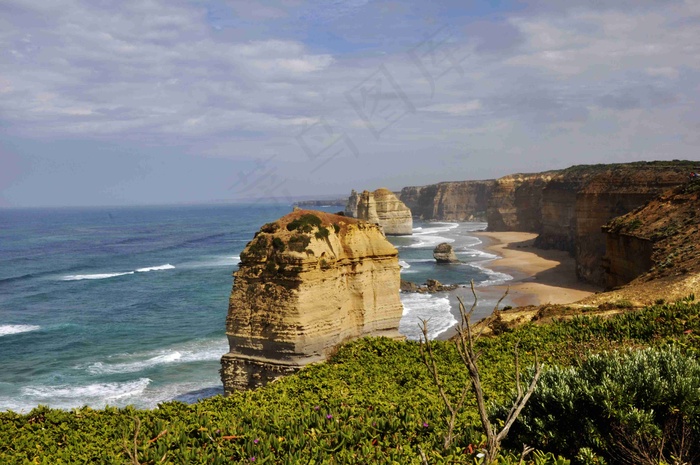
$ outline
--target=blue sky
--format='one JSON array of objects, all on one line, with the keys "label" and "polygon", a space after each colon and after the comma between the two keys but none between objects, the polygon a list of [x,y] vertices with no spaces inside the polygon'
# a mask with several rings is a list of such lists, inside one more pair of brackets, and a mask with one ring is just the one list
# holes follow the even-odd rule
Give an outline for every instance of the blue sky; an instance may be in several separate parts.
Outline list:
[{"label": "blue sky", "polygon": [[700,4],[695,1],[457,1],[206,1],[148,0],[113,2],[65,0],[5,0],[0,3],[0,206],[104,205],[205,202],[273,197],[283,202],[295,196],[348,193],[351,189],[398,188],[447,180],[486,179],[511,173],[563,168],[574,164],[663,159],[700,159]]}]

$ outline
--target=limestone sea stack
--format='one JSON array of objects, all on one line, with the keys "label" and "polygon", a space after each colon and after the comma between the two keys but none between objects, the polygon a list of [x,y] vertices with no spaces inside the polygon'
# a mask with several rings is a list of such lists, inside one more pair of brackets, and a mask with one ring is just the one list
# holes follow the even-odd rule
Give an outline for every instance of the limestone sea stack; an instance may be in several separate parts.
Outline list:
[{"label": "limestone sea stack", "polygon": [[310,363],[323,361],[339,343],[363,336],[386,336],[399,339],[398,327],[403,309],[399,297],[400,276],[397,251],[386,239],[377,225],[346,217],[315,211],[301,210],[289,214],[272,223],[264,225],[242,252],[239,269],[235,272],[226,325],[230,351],[222,357],[221,375],[226,395],[238,390],[261,386],[283,375],[293,372]]},{"label": "limestone sea stack", "polygon": [[[374,194],[365,190],[360,195],[358,201],[356,218],[378,225],[382,227],[382,223],[378,215]],[[382,228],[385,234],[387,232]]]},{"label": "limestone sea stack", "polygon": [[437,263],[449,264],[450,263],[459,263],[459,260],[456,255],[452,247],[449,243],[442,243],[434,248],[433,252],[433,256]]},{"label": "limestone sea stack", "polygon": [[389,190],[384,188],[380,188],[372,192],[366,190],[359,194],[353,190],[348,200],[345,211],[346,216],[361,219],[370,222],[379,224],[386,235],[412,235],[413,223],[411,210]]},{"label": "limestone sea stack", "polygon": [[386,235],[412,235],[413,226],[413,222],[411,210],[402,202],[398,199],[394,193],[384,188],[379,188],[373,192],[376,206],[377,215],[379,218],[379,223],[383,228]]},{"label": "limestone sea stack", "polygon": [[359,194],[353,189],[347,201],[346,206],[344,212],[345,216],[352,218],[358,218],[358,206],[360,198],[360,194]]}]

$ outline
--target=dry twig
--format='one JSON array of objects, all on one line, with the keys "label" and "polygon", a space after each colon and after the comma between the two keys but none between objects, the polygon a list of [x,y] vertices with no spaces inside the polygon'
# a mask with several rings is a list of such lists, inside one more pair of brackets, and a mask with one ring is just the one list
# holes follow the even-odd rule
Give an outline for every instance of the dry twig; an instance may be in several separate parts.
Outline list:
[{"label": "dry twig", "polygon": [[[489,419],[477,362],[482,352],[475,350],[475,343],[483,334],[489,323],[497,313],[499,306],[508,293],[508,289],[497,303],[491,315],[481,323],[481,328],[476,332],[470,320],[477,305],[478,299],[472,280],[471,289],[474,301],[468,312],[462,299],[458,297],[461,320],[457,329],[458,336],[456,344],[461,360],[468,370],[472,389],[475,395],[479,416],[487,438],[486,450],[484,460],[484,464],[490,464],[495,461],[500,449],[500,445],[534,391],[540,376],[542,367],[535,353],[535,371],[532,381],[524,393],[521,382],[517,342],[514,349],[515,367],[515,377],[517,396],[508,414],[502,429],[497,431]],[[465,386],[460,394],[458,402],[453,405],[445,391],[443,383],[440,377],[431,343],[428,337],[428,322],[423,319],[421,327],[423,336],[421,340],[420,351],[423,361],[430,373],[449,414],[448,423],[448,429],[444,445],[445,449],[449,448],[454,437],[454,432],[456,417],[463,407],[469,386]],[[520,461],[532,450],[525,446]]]}]

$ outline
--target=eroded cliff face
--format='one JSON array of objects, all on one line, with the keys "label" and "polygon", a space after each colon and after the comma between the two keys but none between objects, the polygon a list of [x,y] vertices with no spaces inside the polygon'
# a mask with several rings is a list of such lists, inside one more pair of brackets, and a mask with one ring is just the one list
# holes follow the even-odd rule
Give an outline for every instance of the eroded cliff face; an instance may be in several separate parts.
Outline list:
[{"label": "eroded cliff face", "polygon": [[360,194],[353,190],[349,198],[345,211],[346,216],[364,220],[369,222],[378,224],[386,235],[412,235],[413,221],[411,210],[402,202],[398,199],[394,193],[387,189],[380,188],[372,192],[364,191]]},{"label": "eroded cliff face", "polygon": [[400,198],[410,209],[415,217],[425,220],[456,221],[481,221],[485,219],[488,202],[494,183],[491,179],[484,181],[470,181],[448,182],[425,186],[403,188],[400,194]]},{"label": "eroded cliff face", "polygon": [[663,192],[686,182],[688,175],[688,166],[675,164],[671,162],[658,162],[656,163],[639,163],[624,165],[610,165],[599,170],[587,180],[577,193],[575,213],[575,231],[574,236],[576,265],[578,277],[585,281],[605,286],[606,282],[603,267],[603,257],[606,252],[606,237],[601,228],[611,220],[644,205]]},{"label": "eroded cliff face", "polygon": [[345,216],[352,218],[358,218],[358,204],[360,199],[360,195],[353,189],[347,201],[344,212]]},{"label": "eroded cliff face", "polygon": [[413,222],[411,210],[396,197],[394,193],[386,189],[380,188],[373,192],[376,208],[376,213],[379,219],[379,223],[382,227],[386,235],[411,235],[413,228]]},{"label": "eroded cliff face", "polygon": [[381,225],[380,222],[376,207],[376,202],[373,193],[366,190],[358,196],[357,211],[356,218],[375,224]]},{"label": "eroded cliff face", "polygon": [[[560,170],[529,174],[516,174],[503,177],[495,181],[469,181],[439,184],[421,187],[405,187],[401,193],[401,198],[412,210],[417,217],[433,220],[468,220],[477,196],[487,205],[488,230],[535,232],[539,235],[534,245],[543,248],[552,248],[569,251],[576,259],[578,278],[597,285],[607,284],[603,272],[603,258],[606,248],[606,239],[600,228],[613,218],[631,211],[643,205],[662,192],[686,182],[689,171],[698,171],[698,163],[688,161],[657,161],[604,165],[580,165]],[[491,183],[482,187],[481,196],[474,195],[476,183]]]},{"label": "eroded cliff face", "polygon": [[399,337],[398,328],[403,309],[399,297],[400,278],[397,251],[386,239],[377,225],[345,217],[301,209],[264,226],[242,253],[239,270],[235,272],[226,325],[230,351],[222,357],[221,375],[226,395],[236,390],[258,387],[282,375],[293,372],[310,363],[325,360],[329,352],[341,342],[363,336],[378,336]]},{"label": "eroded cliff face", "polygon": [[575,249],[576,207],[577,192],[583,184],[583,179],[579,177],[556,176],[543,188],[541,199],[541,229],[534,246],[545,249],[553,249],[569,251],[573,255]]},{"label": "eroded cliff face", "polygon": [[604,226],[603,231],[606,238],[606,252],[603,262],[606,284],[610,288],[619,286],[632,282],[643,289],[649,281],[663,279],[669,282],[691,281],[696,284],[688,287],[690,292],[700,291],[700,203],[700,180],[692,182],[688,182],[662,194],[645,205],[627,214],[616,218]]},{"label": "eroded cliff face", "polygon": [[558,171],[532,174],[516,174],[503,177],[496,180],[488,202],[487,214],[488,230],[494,231],[542,232],[542,203],[543,191],[550,181],[558,176]]}]

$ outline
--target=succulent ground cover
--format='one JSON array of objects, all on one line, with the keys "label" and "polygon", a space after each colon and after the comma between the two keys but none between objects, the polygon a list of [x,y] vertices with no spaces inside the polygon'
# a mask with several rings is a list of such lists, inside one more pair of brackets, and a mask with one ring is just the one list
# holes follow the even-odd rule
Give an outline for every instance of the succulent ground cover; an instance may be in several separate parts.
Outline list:
[{"label": "succulent ground cover", "polygon": [[[0,413],[0,464],[67,464],[79,463],[130,464],[298,464],[356,464],[379,463],[414,464],[478,463],[484,438],[473,398],[467,398],[466,407],[456,420],[456,438],[449,449],[443,449],[446,426],[444,406],[421,359],[418,343],[376,338],[359,340],[340,347],[329,362],[312,366],[258,390],[238,393],[227,398],[214,397],[192,405],[169,401],[152,410],[106,408],[102,411],[85,408],[68,411],[39,407],[24,415],[8,412]],[[586,364],[601,352],[608,358],[629,350],[673,351],[693,365],[700,352],[700,304],[690,300],[657,305],[608,318],[582,316],[544,324],[529,324],[478,340],[483,387],[497,423],[499,405],[507,405],[513,394],[513,345],[518,342],[521,367],[533,364],[535,350],[547,369],[589,369]],[[503,451],[498,464],[517,464],[524,440],[540,449],[528,455],[525,462],[537,464],[598,463],[622,463],[603,448],[582,447],[573,450],[566,422],[554,415],[543,431],[560,440],[529,442],[539,437],[531,416],[525,416],[528,428],[514,428],[507,441],[512,449]],[[457,396],[468,377],[453,344],[447,340],[433,345],[448,394]],[[700,407],[697,403],[685,406],[691,435],[700,432]],[[634,411],[635,405],[615,405],[616,412]],[[653,435],[657,426],[646,416],[648,431]],[[561,378],[543,373],[543,378],[562,383]],[[549,397],[542,397],[551,404],[551,386],[545,384]]]}]

